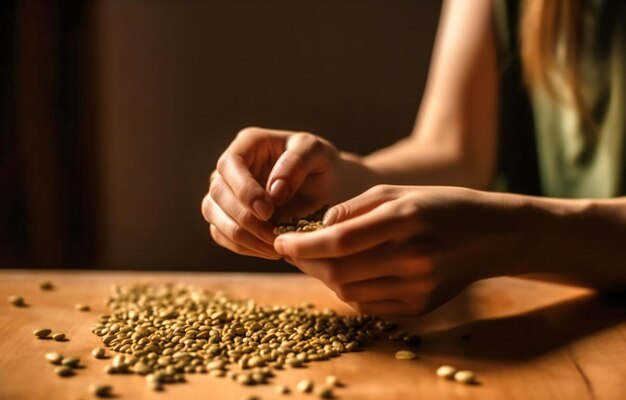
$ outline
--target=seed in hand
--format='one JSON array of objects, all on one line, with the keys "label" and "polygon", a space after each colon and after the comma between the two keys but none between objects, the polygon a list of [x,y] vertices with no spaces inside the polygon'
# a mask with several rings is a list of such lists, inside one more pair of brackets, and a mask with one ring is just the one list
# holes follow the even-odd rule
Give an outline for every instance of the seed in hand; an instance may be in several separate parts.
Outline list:
[{"label": "seed in hand", "polygon": [[274,234],[277,235],[290,232],[310,232],[325,228],[322,221],[325,214],[329,207],[327,204],[318,210],[302,218],[295,218],[290,222],[279,222],[274,230]]}]

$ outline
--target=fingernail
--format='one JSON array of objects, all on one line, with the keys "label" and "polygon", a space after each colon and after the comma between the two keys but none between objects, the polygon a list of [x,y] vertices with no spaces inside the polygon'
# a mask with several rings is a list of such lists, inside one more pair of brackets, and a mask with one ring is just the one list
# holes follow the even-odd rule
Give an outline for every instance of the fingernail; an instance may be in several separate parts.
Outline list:
[{"label": "fingernail", "polygon": [[337,213],[334,208],[331,208],[325,213],[323,217],[322,222],[324,226],[330,225],[334,223],[336,218]]},{"label": "fingernail", "polygon": [[273,209],[272,205],[263,200],[259,199],[253,202],[253,208],[255,212],[260,219],[265,220],[269,219],[272,214],[273,210]]},{"label": "fingernail", "polygon": [[278,179],[271,184],[269,194],[277,203],[282,204],[286,202],[289,199],[290,191],[289,187],[286,181],[282,179]]},{"label": "fingernail", "polygon": [[276,238],[274,242],[274,248],[277,253],[282,255],[283,253],[284,255],[284,240],[281,238]]}]

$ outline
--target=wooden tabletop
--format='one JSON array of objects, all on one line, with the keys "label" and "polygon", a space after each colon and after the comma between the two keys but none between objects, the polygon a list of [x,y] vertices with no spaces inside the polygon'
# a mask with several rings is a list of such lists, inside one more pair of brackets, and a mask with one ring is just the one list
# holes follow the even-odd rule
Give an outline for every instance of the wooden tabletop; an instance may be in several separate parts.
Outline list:
[{"label": "wooden tabletop", "polygon": [[[244,387],[226,378],[216,378],[203,374],[187,374],[188,383],[167,385],[165,392],[155,393],[146,387],[145,378],[135,375],[108,375],[102,370],[109,361],[93,359],[89,352],[101,342],[90,330],[99,314],[108,312],[105,302],[111,284],[128,285],[141,282],[181,282],[212,290],[222,290],[234,297],[249,297],[263,304],[299,304],[310,301],[320,308],[331,307],[344,314],[352,312],[318,281],[301,275],[256,274],[115,272],[65,272],[0,270],[0,376],[0,399],[56,399],[73,400],[94,398],[86,389],[91,383],[111,383],[118,399],[240,399],[247,395],[256,395],[263,399],[311,399],[315,396],[295,393],[285,396],[274,393],[274,384],[284,384],[293,388],[300,379],[307,377],[321,383],[329,373],[339,376],[348,385],[335,391],[338,399],[521,399],[626,399],[626,306],[621,301],[601,299],[582,289],[508,278],[493,279],[476,284],[448,304],[426,316],[397,319],[403,329],[422,335],[422,344],[418,350],[418,360],[397,361],[393,354],[403,346],[382,339],[361,352],[348,353],[328,361],[311,363],[307,368],[279,371],[270,385]],[[81,357],[85,367],[69,378],[57,377],[43,355],[52,351]],[[480,385],[468,386],[437,378],[434,371],[442,363],[476,371]],[[70,341],[64,342],[36,339],[31,332],[42,326],[67,333]],[[15,308],[6,300],[9,295],[22,295],[28,304],[26,308]],[[57,288],[48,292],[40,290],[39,282],[51,280]],[[91,305],[91,312],[78,312],[74,307],[77,302]],[[462,340],[463,335],[470,335],[472,339]]]}]

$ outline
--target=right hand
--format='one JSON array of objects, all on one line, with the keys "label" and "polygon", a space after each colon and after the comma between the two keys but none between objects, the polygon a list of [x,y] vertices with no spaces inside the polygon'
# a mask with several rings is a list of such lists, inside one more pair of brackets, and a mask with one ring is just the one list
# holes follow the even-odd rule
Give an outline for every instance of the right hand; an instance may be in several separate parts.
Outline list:
[{"label": "right hand", "polygon": [[241,131],[218,160],[217,168],[211,176],[209,189],[202,202],[202,214],[210,226],[210,234],[218,244],[240,254],[272,259],[280,259],[273,247],[275,236],[273,232],[274,225],[269,222],[270,218],[279,221],[315,211],[325,204],[334,204],[337,200],[337,185],[336,166],[340,157],[335,147],[328,141],[312,134],[257,128],[247,128]]}]

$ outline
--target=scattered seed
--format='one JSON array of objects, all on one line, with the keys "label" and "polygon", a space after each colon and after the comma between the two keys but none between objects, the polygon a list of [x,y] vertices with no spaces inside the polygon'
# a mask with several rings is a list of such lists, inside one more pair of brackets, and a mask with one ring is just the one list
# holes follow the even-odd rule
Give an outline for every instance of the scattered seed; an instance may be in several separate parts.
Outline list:
[{"label": "scattered seed", "polygon": [[249,396],[245,396],[240,399],[242,400],[260,400],[260,397],[253,395]]},{"label": "scattered seed", "polygon": [[67,357],[69,358],[64,358],[62,361],[62,365],[67,366],[72,368],[76,368],[80,366],[80,359],[76,357]]},{"label": "scattered seed", "polygon": [[333,375],[328,375],[325,380],[327,384],[328,385],[332,387],[343,387],[344,385],[342,381],[337,377]]},{"label": "scattered seed", "polygon": [[110,397],[112,394],[112,389],[113,389],[111,385],[103,384],[93,384],[95,385],[90,385],[88,389],[90,393],[91,393],[98,397]]},{"label": "scattered seed", "polygon": [[12,295],[8,297],[8,301],[13,305],[16,307],[25,307],[26,305],[24,298],[20,296],[19,296]]},{"label": "scattered seed", "polygon": [[106,356],[106,352],[104,348],[98,347],[99,348],[94,348],[91,353],[96,359],[104,359],[108,356]]},{"label": "scattered seed", "polygon": [[154,391],[162,391],[164,388],[162,383],[158,381],[148,381],[147,384],[150,389]]},{"label": "scattered seed", "polygon": [[59,353],[53,352],[46,354],[46,358],[51,364],[56,365],[60,365],[62,360],[63,360],[63,356]]},{"label": "scattered seed", "polygon": [[52,339],[56,341],[67,341],[66,336],[64,333],[56,333],[52,335]]},{"label": "scattered seed", "polygon": [[236,381],[241,384],[246,385],[252,385],[256,383],[250,374],[244,373],[237,375]]},{"label": "scattered seed", "polygon": [[416,354],[412,351],[408,350],[401,350],[395,353],[395,358],[399,360],[411,360],[417,358]]},{"label": "scattered seed", "polygon": [[441,365],[436,371],[437,376],[448,379],[454,379],[454,376],[457,371],[458,370],[454,367],[449,365]]},{"label": "scattered seed", "polygon": [[476,378],[476,376],[474,372],[469,370],[459,370],[461,371],[457,371],[454,375],[454,380],[461,383],[468,384],[473,384],[477,383]]},{"label": "scattered seed", "polygon": [[[341,316],[331,309],[318,310],[304,306],[297,307],[281,306],[261,306],[248,299],[232,299],[221,293],[213,293],[184,285],[155,285],[146,284],[127,287],[114,286],[107,303],[112,312],[98,316],[99,323],[90,329],[110,351],[118,353],[104,369],[108,374],[127,373],[145,374],[148,382],[157,382],[162,385],[183,381],[185,373],[205,373],[217,377],[227,376],[242,385],[265,384],[274,372],[284,366],[305,367],[308,363],[338,356],[348,351],[358,351],[383,332],[388,333],[396,328],[389,322],[367,315]],[[240,367],[235,371],[225,371],[232,365]],[[101,350],[94,349],[94,358]]]},{"label": "scattered seed", "polygon": [[215,377],[222,377],[226,376],[226,371],[225,371],[221,369],[214,369],[209,371],[209,375]]},{"label": "scattered seed", "polygon": [[54,286],[52,282],[48,281],[44,281],[40,283],[40,289],[45,291],[49,291],[54,289]]},{"label": "scattered seed", "polygon": [[74,369],[68,366],[61,366],[56,368],[55,368],[54,372],[59,376],[64,377],[68,377],[74,375]]},{"label": "scattered seed", "polygon": [[43,328],[33,331],[33,333],[34,335],[40,339],[47,339],[52,332],[52,330],[47,328]]},{"label": "scattered seed", "polygon": [[319,398],[326,399],[331,399],[335,396],[331,387],[324,386],[316,389],[315,393]]},{"label": "scattered seed", "polygon": [[303,393],[310,393],[313,389],[314,385],[312,380],[308,379],[304,379],[300,381],[299,381],[296,387],[297,390]]},{"label": "scattered seed", "polygon": [[288,386],[284,385],[277,385],[275,388],[276,393],[279,394],[289,394],[290,392],[290,390]]},{"label": "scattered seed", "polygon": [[90,307],[88,305],[84,304],[76,304],[75,306],[76,310],[84,312],[89,311],[90,311]]}]

